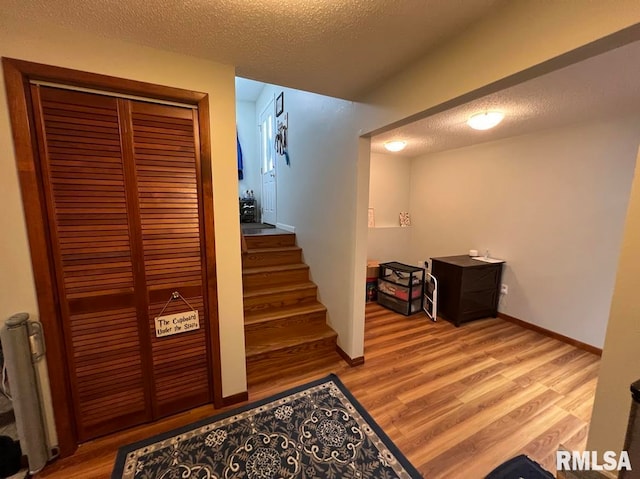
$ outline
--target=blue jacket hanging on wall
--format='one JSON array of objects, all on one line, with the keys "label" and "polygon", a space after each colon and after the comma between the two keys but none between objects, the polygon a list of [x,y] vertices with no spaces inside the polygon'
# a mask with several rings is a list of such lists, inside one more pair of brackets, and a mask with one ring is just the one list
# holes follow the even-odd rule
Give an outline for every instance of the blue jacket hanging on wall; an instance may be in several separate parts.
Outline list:
[{"label": "blue jacket hanging on wall", "polygon": [[241,145],[240,145],[238,133],[237,134],[237,163],[238,175],[238,179],[241,180],[243,179],[243,155]]}]

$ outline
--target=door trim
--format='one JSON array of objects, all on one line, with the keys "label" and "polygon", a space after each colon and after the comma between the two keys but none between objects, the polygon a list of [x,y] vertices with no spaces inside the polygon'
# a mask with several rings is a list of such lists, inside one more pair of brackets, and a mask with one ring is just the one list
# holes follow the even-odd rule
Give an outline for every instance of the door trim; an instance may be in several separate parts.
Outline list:
[{"label": "door trim", "polygon": [[[275,138],[275,111],[274,107],[275,101],[275,97],[269,100],[266,106],[258,116],[259,121],[260,149],[260,179],[261,195],[260,222],[267,223],[276,226],[277,222],[277,203],[278,165],[274,142],[274,138],[268,138],[268,133],[263,132],[263,118],[270,119],[272,132]],[[265,194],[264,170],[265,158],[262,156],[266,154],[271,154],[273,162],[272,174],[273,180],[272,195]],[[265,218],[265,207],[267,199],[271,197],[273,209],[273,220],[268,222]],[[264,152],[264,134],[267,135],[268,152]]]},{"label": "door trim", "polygon": [[217,299],[217,282],[215,254],[215,239],[208,94],[187,90],[41,64],[4,57],[2,61],[15,153],[27,230],[40,318],[47,336],[47,348],[50,382],[65,387],[53,387],[51,393],[61,457],[71,456],[78,446],[70,385],[69,373],[66,367],[64,337],[58,313],[56,284],[54,280],[47,219],[41,185],[35,127],[31,112],[32,105],[30,87],[30,81],[41,81],[61,83],[77,87],[95,89],[165,101],[182,103],[196,106],[200,133],[200,177],[202,192],[202,213],[206,278],[206,299],[209,315],[209,336],[214,406],[218,408],[222,407],[220,344]]}]

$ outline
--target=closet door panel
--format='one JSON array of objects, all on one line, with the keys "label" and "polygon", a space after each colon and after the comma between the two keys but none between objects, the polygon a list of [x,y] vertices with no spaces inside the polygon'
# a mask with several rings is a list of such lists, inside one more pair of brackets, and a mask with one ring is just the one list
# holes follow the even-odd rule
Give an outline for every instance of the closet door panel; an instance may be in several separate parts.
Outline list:
[{"label": "closet door panel", "polygon": [[[207,339],[208,321],[204,302],[203,253],[199,211],[200,194],[198,190],[199,155],[196,146],[197,127],[193,110],[182,108],[131,102],[131,117],[146,283],[150,302],[148,323],[151,338],[156,401],[159,415],[167,415],[211,401],[211,393]],[[190,311],[192,307],[198,311],[200,327],[196,330],[156,338],[155,319],[161,312],[165,315]],[[178,291],[184,299],[168,301],[173,291]]]},{"label": "closet door panel", "polygon": [[134,290],[134,264],[131,254],[131,241],[123,158],[120,145],[119,113],[116,100],[108,97],[44,87],[32,87],[40,144],[41,167],[49,219],[49,226],[56,277],[79,439],[84,440],[133,425],[150,419],[141,358]]},{"label": "closet door panel", "polygon": [[[199,311],[200,319],[200,330],[181,333],[171,336],[155,338],[155,329],[153,320],[165,306],[167,300],[151,304],[150,313],[150,333],[152,337],[154,378],[156,386],[156,400],[158,404],[158,412],[160,416],[169,415],[185,409],[190,408],[210,402],[205,320],[203,316],[204,307],[201,296],[184,296],[191,306]],[[164,315],[188,311],[189,307],[181,301],[175,301],[166,308]]]}]

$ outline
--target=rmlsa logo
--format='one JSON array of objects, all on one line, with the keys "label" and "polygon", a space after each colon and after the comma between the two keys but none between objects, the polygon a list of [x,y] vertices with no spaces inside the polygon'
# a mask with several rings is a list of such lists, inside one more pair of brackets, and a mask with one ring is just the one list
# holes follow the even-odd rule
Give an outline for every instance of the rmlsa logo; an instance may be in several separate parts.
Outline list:
[{"label": "rmlsa logo", "polygon": [[619,455],[613,451],[605,451],[602,455],[602,463],[598,462],[598,451],[586,451],[582,452],[576,451],[557,451],[556,456],[556,469],[559,471],[603,471],[618,471],[625,470],[630,471],[632,470],[629,456],[627,451],[622,451]]}]

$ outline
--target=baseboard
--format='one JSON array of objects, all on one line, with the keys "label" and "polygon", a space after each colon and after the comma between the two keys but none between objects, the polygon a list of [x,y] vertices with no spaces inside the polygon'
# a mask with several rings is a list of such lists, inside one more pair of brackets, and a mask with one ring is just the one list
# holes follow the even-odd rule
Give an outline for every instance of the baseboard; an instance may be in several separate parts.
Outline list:
[{"label": "baseboard", "polygon": [[291,233],[295,233],[295,227],[293,226],[282,223],[278,223],[277,221],[276,226],[279,230],[280,229],[291,232]]},{"label": "baseboard", "polygon": [[337,345],[336,346],[336,350],[341,357],[345,360],[349,366],[353,367],[358,366],[364,364],[365,360],[364,356],[361,356],[356,358],[352,358]]},{"label": "baseboard", "polygon": [[544,335],[571,345],[588,352],[601,356],[602,354],[602,349],[560,334],[533,324],[527,322],[500,312],[499,311],[498,317],[527,329],[537,332]]},{"label": "baseboard", "polygon": [[222,403],[223,407],[234,405],[243,402],[248,401],[248,392],[247,391],[239,393],[233,395],[222,398]]}]

